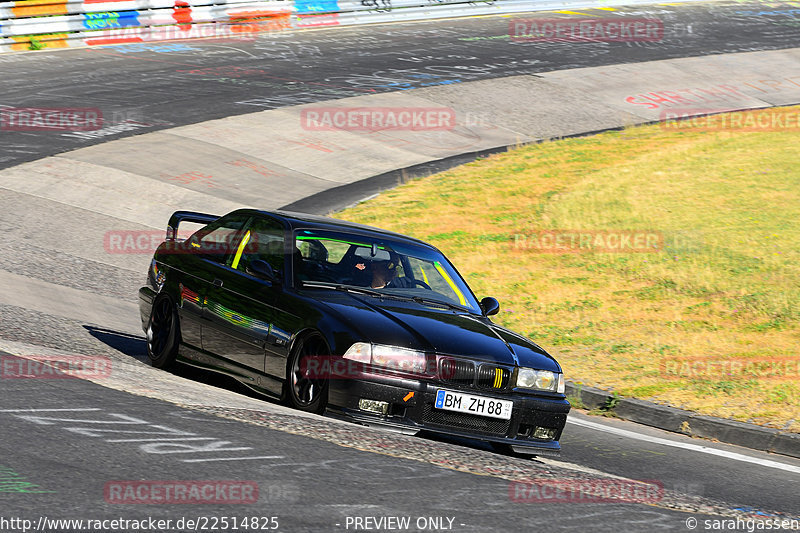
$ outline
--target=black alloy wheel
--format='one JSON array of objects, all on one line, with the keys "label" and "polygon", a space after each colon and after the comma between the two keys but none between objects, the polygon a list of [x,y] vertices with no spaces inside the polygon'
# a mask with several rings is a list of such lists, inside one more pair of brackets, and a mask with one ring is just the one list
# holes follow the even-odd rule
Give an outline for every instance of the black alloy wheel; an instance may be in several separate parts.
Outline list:
[{"label": "black alloy wheel", "polygon": [[310,363],[315,359],[319,362],[318,356],[322,359],[329,357],[329,351],[325,342],[319,334],[312,334],[298,340],[289,357],[287,367],[287,378],[284,388],[284,398],[290,407],[306,412],[320,414],[324,412],[328,402],[328,376],[322,371],[312,369],[319,369],[325,365]]},{"label": "black alloy wheel", "polygon": [[147,351],[153,367],[166,370],[173,366],[177,357],[179,341],[179,327],[176,309],[171,300],[168,296],[163,295],[156,298],[152,308],[146,332],[147,342]]}]

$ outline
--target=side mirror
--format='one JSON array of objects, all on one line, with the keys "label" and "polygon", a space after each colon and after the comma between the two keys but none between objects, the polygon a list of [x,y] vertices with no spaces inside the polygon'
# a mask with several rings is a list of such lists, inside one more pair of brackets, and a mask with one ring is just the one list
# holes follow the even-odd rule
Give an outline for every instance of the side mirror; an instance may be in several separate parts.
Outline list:
[{"label": "side mirror", "polygon": [[497,314],[500,308],[500,304],[495,298],[491,297],[484,297],[480,302],[480,306],[484,316],[489,316]]},{"label": "side mirror", "polygon": [[278,281],[278,276],[272,267],[268,262],[259,259],[251,262],[246,268],[246,272],[249,274],[264,280],[274,283]]}]

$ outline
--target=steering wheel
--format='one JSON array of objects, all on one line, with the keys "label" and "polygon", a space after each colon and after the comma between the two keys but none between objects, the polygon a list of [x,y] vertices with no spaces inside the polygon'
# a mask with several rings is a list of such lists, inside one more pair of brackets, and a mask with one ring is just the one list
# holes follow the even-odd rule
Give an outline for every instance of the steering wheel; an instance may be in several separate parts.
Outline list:
[{"label": "steering wheel", "polygon": [[413,280],[415,285],[418,285],[428,290],[432,290],[432,289],[427,283],[423,281],[418,279],[415,279]]},{"label": "steering wheel", "polygon": [[400,277],[396,277],[390,281],[387,285],[387,287],[394,288],[407,288],[405,289],[413,288],[418,285],[428,290],[432,290],[430,286],[426,283],[420,280],[410,278],[406,276],[402,276]]}]

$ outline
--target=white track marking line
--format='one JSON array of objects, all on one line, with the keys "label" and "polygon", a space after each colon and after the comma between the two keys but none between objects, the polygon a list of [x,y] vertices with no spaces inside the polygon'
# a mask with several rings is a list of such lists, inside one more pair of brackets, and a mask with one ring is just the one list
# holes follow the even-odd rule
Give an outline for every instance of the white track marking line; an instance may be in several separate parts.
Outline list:
[{"label": "white track marking line", "polygon": [[240,457],[218,458],[196,459],[186,459],[182,462],[199,462],[222,461],[252,460],[259,459],[282,459],[286,456],[252,456],[250,457]]},{"label": "white track marking line", "polygon": [[47,412],[70,411],[98,411],[102,409],[98,408],[55,408],[53,409],[4,409],[0,410],[0,412]]},{"label": "white track marking line", "polygon": [[718,456],[734,460],[756,464],[762,466],[779,469],[786,471],[800,474],[800,466],[795,466],[770,460],[752,457],[737,453],[694,444],[674,441],[658,437],[654,437],[622,429],[606,426],[598,423],[572,418],[568,418],[567,422],[580,426],[625,437],[649,442]]},{"label": "white track marking line", "polygon": [[105,442],[113,443],[126,442],[157,442],[180,441],[188,441],[211,440],[218,440],[214,437],[168,437],[166,438],[154,438],[132,439],[106,439]]}]

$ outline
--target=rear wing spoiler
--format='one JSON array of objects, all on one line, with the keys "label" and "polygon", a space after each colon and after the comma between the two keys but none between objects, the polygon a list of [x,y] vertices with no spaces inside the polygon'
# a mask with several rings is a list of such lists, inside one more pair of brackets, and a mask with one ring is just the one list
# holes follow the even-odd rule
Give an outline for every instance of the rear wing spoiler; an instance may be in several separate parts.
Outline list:
[{"label": "rear wing spoiler", "polygon": [[178,227],[180,223],[185,221],[195,223],[207,224],[215,221],[220,217],[216,215],[186,211],[176,211],[170,217],[166,231],[166,241],[174,241],[177,239],[178,231]]}]

